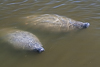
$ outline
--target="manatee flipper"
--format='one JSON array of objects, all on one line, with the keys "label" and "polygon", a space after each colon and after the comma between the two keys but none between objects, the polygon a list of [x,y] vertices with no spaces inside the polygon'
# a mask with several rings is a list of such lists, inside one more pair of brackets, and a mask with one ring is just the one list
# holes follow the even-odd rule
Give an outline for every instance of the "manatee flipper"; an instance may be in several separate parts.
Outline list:
[{"label": "manatee flipper", "polygon": [[24,50],[28,50],[33,51],[33,50],[39,52],[45,51],[44,50],[44,48],[43,48],[41,43],[37,37],[33,34],[29,32],[16,29],[4,29],[0,31],[2,34],[2,39],[9,43],[14,47],[18,49]]}]

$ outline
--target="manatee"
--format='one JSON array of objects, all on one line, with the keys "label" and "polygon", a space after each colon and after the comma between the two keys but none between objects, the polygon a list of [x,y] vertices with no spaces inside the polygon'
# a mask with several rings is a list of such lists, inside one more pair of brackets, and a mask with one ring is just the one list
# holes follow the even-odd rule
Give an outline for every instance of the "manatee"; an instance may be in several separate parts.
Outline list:
[{"label": "manatee", "polygon": [[76,21],[72,19],[68,18],[64,16],[62,16],[55,14],[44,14],[40,15],[33,15],[25,17],[25,23],[23,24],[27,24],[25,25],[30,26],[34,29],[45,30],[45,31],[54,32],[67,32],[73,30],[83,29],[88,28],[90,24],[87,22],[84,23],[79,21]]},{"label": "manatee", "polygon": [[1,36],[2,39],[10,44],[15,48],[21,50],[19,49],[23,50],[26,50],[39,52],[39,53],[44,51],[44,48],[43,48],[41,43],[37,37],[33,34],[29,32],[21,30],[15,29],[2,29],[1,31],[0,29],[0,33],[2,33],[2,38]]}]

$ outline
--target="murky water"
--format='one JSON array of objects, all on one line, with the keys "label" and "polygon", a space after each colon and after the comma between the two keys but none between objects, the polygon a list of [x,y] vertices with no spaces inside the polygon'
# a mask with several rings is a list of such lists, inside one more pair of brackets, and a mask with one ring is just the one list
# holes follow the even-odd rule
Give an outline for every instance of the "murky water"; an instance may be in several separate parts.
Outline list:
[{"label": "murky water", "polygon": [[[24,30],[26,30],[33,33],[34,34],[38,37],[44,46],[45,50],[46,51],[40,54],[34,53],[35,52],[17,51],[15,50],[10,48],[9,45],[2,40],[0,40],[0,67],[100,67],[100,0],[0,0],[0,29],[7,27],[12,27]],[[84,22],[88,22],[91,24],[90,27],[81,31],[70,33],[48,33],[44,31],[45,32],[34,31],[33,32],[31,28],[21,25],[21,23],[24,21],[21,18],[31,15],[32,15],[36,14],[56,14],[64,16],[66,16],[75,20],[76,20]]]}]

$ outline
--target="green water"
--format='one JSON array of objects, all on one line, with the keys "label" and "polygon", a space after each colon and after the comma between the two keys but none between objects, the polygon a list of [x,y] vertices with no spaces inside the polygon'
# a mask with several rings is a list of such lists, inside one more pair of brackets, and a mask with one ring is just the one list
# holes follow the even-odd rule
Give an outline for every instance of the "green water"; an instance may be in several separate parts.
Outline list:
[{"label": "green water", "polygon": [[[0,67],[100,67],[100,37],[100,1],[98,0],[0,0],[0,29],[10,27],[16,28],[28,31],[36,35],[39,39],[43,45],[46,51],[40,54],[34,52],[20,51],[15,50],[11,48],[10,47],[7,42],[6,44],[1,38],[0,41]],[[91,24],[89,28],[79,31],[75,32],[65,33],[50,33],[43,31],[32,30],[32,28],[28,26],[21,25],[22,22],[24,22],[24,19],[21,18],[36,14],[56,14],[68,17],[73,19],[76,20],[84,22],[88,22]]]}]

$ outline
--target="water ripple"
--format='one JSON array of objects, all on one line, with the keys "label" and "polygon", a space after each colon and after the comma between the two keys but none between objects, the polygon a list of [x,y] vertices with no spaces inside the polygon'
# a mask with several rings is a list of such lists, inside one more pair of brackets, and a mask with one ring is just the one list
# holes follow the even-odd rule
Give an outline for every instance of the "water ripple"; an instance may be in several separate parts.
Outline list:
[{"label": "water ripple", "polygon": [[27,2],[29,0],[25,0],[21,2],[9,3],[5,5],[8,5],[19,4]]},{"label": "water ripple", "polygon": [[53,0],[47,3],[44,4],[47,5],[48,5],[60,2],[62,1],[55,1]]},{"label": "water ripple", "polygon": [[66,4],[61,4],[56,6],[52,7],[54,8],[57,8],[62,6]]}]

